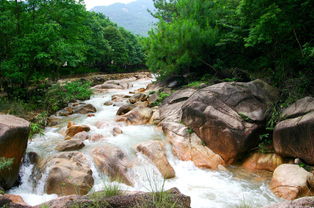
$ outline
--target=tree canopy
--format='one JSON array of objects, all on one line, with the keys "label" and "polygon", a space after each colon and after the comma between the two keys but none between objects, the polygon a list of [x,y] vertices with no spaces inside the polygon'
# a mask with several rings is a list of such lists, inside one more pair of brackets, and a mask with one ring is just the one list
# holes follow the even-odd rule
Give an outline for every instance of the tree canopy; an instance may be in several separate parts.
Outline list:
[{"label": "tree canopy", "polygon": [[129,32],[113,23],[104,15],[86,11],[85,6],[83,1],[69,0],[30,0],[26,1],[10,0],[0,0],[0,84],[8,91],[18,88],[22,88],[30,85],[30,83],[50,77],[57,78],[63,74],[74,74],[80,72],[87,72],[96,70],[105,72],[124,71],[140,66],[143,62],[143,55],[138,38]]},{"label": "tree canopy", "polygon": [[[273,1],[267,0],[254,1],[250,0],[168,0],[154,0],[157,11],[154,15],[160,19],[156,29],[150,31],[150,36],[145,42],[145,50],[147,54],[147,65],[153,72],[165,77],[175,74],[192,74],[197,77],[208,75],[220,78],[230,78],[242,80],[257,78],[262,78],[276,86],[298,94],[313,93],[314,41],[314,14],[311,9],[314,5],[314,0],[295,0],[289,1],[277,0]],[[245,76],[235,76],[241,72]]]}]

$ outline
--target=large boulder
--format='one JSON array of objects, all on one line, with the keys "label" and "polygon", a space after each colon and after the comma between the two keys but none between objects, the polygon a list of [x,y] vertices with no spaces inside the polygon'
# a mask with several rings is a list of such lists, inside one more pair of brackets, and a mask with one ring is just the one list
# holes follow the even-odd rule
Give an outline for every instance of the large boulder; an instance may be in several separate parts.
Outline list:
[{"label": "large boulder", "polygon": [[23,119],[14,116],[8,115],[0,115],[0,159],[13,159],[13,164],[8,168],[0,169],[0,186],[6,189],[10,188],[14,185],[18,178],[20,166],[27,147],[28,138],[29,130],[29,122]]},{"label": "large boulder", "polygon": [[55,149],[58,151],[72,151],[81,149],[85,146],[82,140],[74,139],[70,140],[64,141],[57,145]]},{"label": "large boulder", "polygon": [[279,203],[264,207],[265,208],[314,208],[314,197],[305,197],[291,201],[286,201]]},{"label": "large boulder", "polygon": [[149,158],[158,169],[165,179],[167,179],[175,177],[175,172],[173,168],[170,164],[167,158],[164,145],[161,141],[154,140],[152,141],[148,141],[140,144],[136,147],[137,151],[141,152],[142,153]]},{"label": "large boulder", "polygon": [[249,156],[244,162],[242,166],[243,167],[246,169],[253,171],[265,170],[268,171],[273,171],[280,165],[284,163],[283,158],[280,156],[274,153],[268,153],[266,154],[257,152]]},{"label": "large boulder", "polygon": [[221,83],[200,89],[193,94],[182,106],[182,121],[200,137],[210,149],[223,157],[227,164],[231,164],[243,153],[254,147],[258,144],[259,140],[258,136],[263,128],[262,124],[265,120],[271,106],[276,99],[278,94],[277,90],[273,88],[266,83],[260,80],[256,80],[248,83],[234,82],[227,82]]},{"label": "large boulder", "polygon": [[314,195],[314,175],[307,171],[297,165],[291,164],[284,164],[277,167],[274,172],[270,184],[270,188],[276,196],[289,200],[292,200],[301,197],[306,196],[310,196]]},{"label": "large boulder", "polygon": [[150,120],[153,114],[153,110],[149,108],[145,107],[137,107],[135,108],[124,115],[120,117],[117,118],[117,121],[122,121],[126,122],[129,125],[141,125],[149,123]]},{"label": "large boulder", "polygon": [[172,95],[165,99],[163,103],[160,108],[160,120],[166,122],[168,121],[173,122],[181,122],[182,113],[182,109],[181,109],[186,100],[190,97],[195,93],[194,89],[187,88],[189,89],[184,89],[176,91]]},{"label": "large boulder", "polygon": [[289,157],[300,158],[309,164],[314,165],[314,97],[306,97],[297,101],[293,104],[283,111],[281,116],[285,119],[278,123],[275,128],[273,135],[274,147],[276,152],[281,155]]},{"label": "large boulder", "polygon": [[204,168],[212,169],[216,170],[225,165],[224,160],[220,156],[204,145],[200,138],[194,133],[190,132],[188,128],[182,124],[173,122],[164,122],[162,125],[163,130],[167,136],[167,140],[171,143],[174,155],[178,157],[178,159],[185,161],[192,161],[197,167]]},{"label": "large boulder", "polygon": [[69,195],[75,194],[78,195],[84,195],[88,193],[93,186],[94,180],[92,175],[93,173],[91,169],[88,161],[84,154],[80,152],[67,152],[63,153],[60,153],[52,157],[47,159],[43,166],[44,171],[48,171],[46,180],[45,185],[45,190],[47,194]]},{"label": "large boulder", "polygon": [[[62,208],[85,207],[104,207],[119,208],[152,207],[152,208],[157,207],[169,208],[167,207],[178,208],[190,208],[191,200],[189,196],[183,195],[177,188],[173,188],[167,191],[164,191],[164,194],[152,193],[146,193],[142,192],[131,194],[124,194],[115,196],[107,197],[101,192],[97,192],[93,194],[86,196],[70,196],[62,197],[50,201],[40,205],[33,207],[36,208],[48,207],[51,208]],[[167,196],[162,199],[157,196]],[[158,200],[158,205],[155,204]]]},{"label": "large boulder", "polygon": [[91,151],[91,155],[96,165],[100,170],[111,178],[111,180],[115,180],[126,184],[130,186],[133,186],[133,182],[130,176],[129,175],[129,168],[133,167],[132,166],[131,163],[127,157],[127,156],[122,150],[115,146],[110,144],[104,144],[100,146],[95,148]]}]

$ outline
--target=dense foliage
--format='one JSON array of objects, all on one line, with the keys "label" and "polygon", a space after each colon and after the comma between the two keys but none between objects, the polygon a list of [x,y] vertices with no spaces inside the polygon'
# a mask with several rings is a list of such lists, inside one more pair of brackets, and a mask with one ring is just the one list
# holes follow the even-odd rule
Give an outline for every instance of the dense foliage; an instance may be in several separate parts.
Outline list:
[{"label": "dense foliage", "polygon": [[138,38],[112,22],[104,15],[86,11],[83,1],[69,0],[56,0],[52,1],[42,0],[30,0],[26,1],[10,0],[0,0],[0,86],[11,96],[16,97],[16,90],[20,96],[30,85],[36,85],[47,77],[52,78],[58,78],[60,75],[94,71],[97,70],[108,72],[130,70],[142,64],[143,56],[139,43]]},{"label": "dense foliage", "polygon": [[198,79],[205,75],[206,79],[217,78],[221,80],[228,79],[245,81],[256,78],[262,78],[282,90],[282,96],[294,100],[299,97],[314,92],[313,86],[314,80],[313,72],[314,62],[314,14],[310,8],[314,8],[314,0],[293,0],[289,1],[277,0],[273,1],[265,0],[256,1],[248,0],[154,0],[157,11],[154,15],[160,19],[156,29],[150,32],[150,36],[145,42],[147,57],[147,64],[152,71],[161,75],[161,79],[173,75],[191,74]]}]

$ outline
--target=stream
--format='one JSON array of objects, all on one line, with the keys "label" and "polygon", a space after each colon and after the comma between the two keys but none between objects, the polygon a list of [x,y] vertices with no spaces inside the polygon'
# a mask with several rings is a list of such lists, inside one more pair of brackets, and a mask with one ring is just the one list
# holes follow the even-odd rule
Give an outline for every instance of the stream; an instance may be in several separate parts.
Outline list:
[{"label": "stream", "polygon": [[[122,190],[139,191],[155,191],[162,188],[164,180],[156,167],[142,154],[135,151],[135,145],[148,140],[166,140],[162,132],[152,125],[132,125],[128,126],[123,123],[119,123],[115,122],[117,106],[105,106],[104,103],[111,100],[111,96],[115,94],[122,94],[129,95],[129,92],[140,88],[144,88],[153,80],[149,79],[141,79],[133,82],[133,88],[125,90],[109,90],[103,93],[95,94],[88,100],[83,102],[94,105],[97,110],[94,117],[88,117],[85,115],[75,114],[62,118],[63,122],[55,127],[49,127],[45,128],[44,135],[35,135],[28,145],[27,152],[35,152],[41,157],[45,158],[57,153],[55,149],[56,144],[64,140],[64,136],[59,133],[62,129],[66,128],[67,121],[71,120],[78,124],[82,124],[90,126],[91,130],[90,132],[105,135],[106,139],[95,142],[88,140],[84,141],[85,147],[79,151],[85,154],[89,160],[95,182],[91,192],[101,191],[106,184],[115,183],[119,185]],[[228,168],[230,171],[214,171],[197,168],[191,161],[180,161],[173,155],[168,144],[167,149],[167,156],[170,163],[176,171],[176,178],[166,180],[164,184],[165,189],[176,187],[184,194],[190,196],[192,201],[192,208],[231,208],[241,204],[242,201],[255,207],[262,207],[280,200],[272,194],[268,187],[268,180],[255,180],[259,177],[255,174],[243,172],[237,167]],[[115,182],[110,182],[109,178],[97,170],[89,153],[91,149],[103,143],[111,143],[121,148],[133,162],[133,166],[130,171],[135,184],[133,188],[126,185]],[[18,187],[11,189],[8,193],[21,195],[25,202],[31,205],[37,205],[47,201],[59,197],[56,195],[48,195],[44,193],[45,175],[37,182],[36,187],[34,187],[31,179],[32,165],[27,164],[23,164],[21,171],[21,178],[22,184]],[[124,132],[116,137],[111,134],[113,127],[118,127]],[[100,121],[109,125],[102,125],[101,129],[96,127]]]}]

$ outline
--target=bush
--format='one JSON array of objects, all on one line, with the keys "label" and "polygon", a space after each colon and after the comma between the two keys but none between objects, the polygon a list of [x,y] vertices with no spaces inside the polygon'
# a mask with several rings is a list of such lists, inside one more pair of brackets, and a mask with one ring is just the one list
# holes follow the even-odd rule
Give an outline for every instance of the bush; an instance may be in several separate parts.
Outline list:
[{"label": "bush", "polygon": [[0,171],[6,169],[10,169],[11,165],[12,167],[13,161],[15,159],[11,158],[8,158],[0,157]]},{"label": "bush", "polygon": [[64,107],[70,102],[76,100],[84,100],[89,99],[92,94],[92,90],[90,88],[91,84],[90,82],[74,81],[76,82],[71,82],[67,83],[64,85],[56,84],[49,88],[46,94],[44,104],[46,109],[48,113],[53,113],[60,109]]}]

